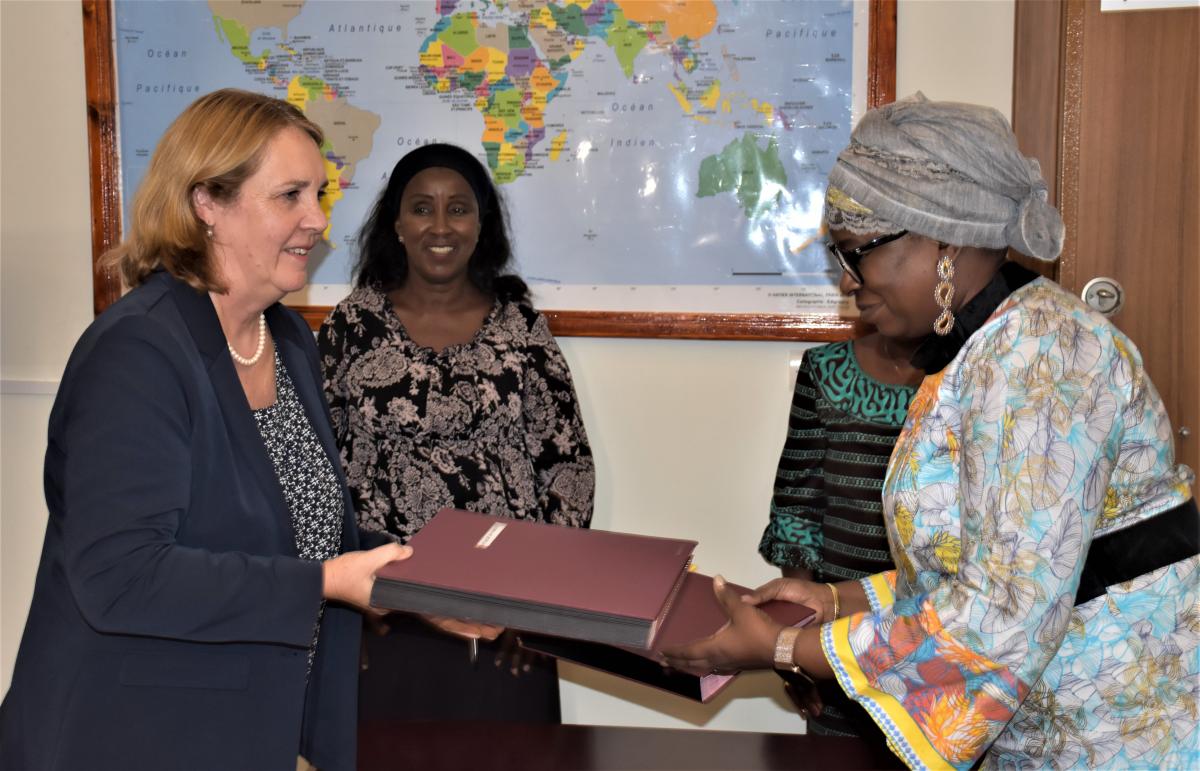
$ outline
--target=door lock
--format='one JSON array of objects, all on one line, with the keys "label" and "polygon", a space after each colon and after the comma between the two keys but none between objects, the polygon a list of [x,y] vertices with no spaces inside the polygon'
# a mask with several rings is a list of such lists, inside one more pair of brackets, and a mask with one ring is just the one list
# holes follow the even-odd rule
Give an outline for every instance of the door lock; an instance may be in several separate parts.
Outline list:
[{"label": "door lock", "polygon": [[1108,317],[1116,315],[1124,304],[1124,290],[1120,283],[1114,279],[1106,277],[1095,277],[1084,286],[1081,296],[1087,305],[1093,309]]}]

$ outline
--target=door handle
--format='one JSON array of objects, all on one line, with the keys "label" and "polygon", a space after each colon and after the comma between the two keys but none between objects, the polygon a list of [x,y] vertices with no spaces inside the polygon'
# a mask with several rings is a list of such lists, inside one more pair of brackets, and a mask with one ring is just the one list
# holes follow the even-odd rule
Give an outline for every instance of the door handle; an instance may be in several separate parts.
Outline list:
[{"label": "door handle", "polygon": [[1124,303],[1124,290],[1120,283],[1113,278],[1103,277],[1096,277],[1087,282],[1081,293],[1081,297],[1088,306],[1107,317],[1117,315]]}]

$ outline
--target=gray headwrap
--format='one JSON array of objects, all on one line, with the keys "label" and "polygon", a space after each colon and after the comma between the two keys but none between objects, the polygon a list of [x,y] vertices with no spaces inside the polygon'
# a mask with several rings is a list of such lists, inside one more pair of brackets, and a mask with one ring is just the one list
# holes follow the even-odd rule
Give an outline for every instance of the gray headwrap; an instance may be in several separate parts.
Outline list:
[{"label": "gray headwrap", "polygon": [[1037,161],[1022,155],[1006,119],[995,109],[969,104],[930,101],[919,93],[866,113],[852,133],[850,144],[840,155],[829,177],[825,218],[830,227],[842,227],[861,233],[906,229],[948,244],[992,248],[1008,247],[1039,260],[1053,261],[1061,251],[1065,228],[1058,211],[1047,202],[1047,190]]}]

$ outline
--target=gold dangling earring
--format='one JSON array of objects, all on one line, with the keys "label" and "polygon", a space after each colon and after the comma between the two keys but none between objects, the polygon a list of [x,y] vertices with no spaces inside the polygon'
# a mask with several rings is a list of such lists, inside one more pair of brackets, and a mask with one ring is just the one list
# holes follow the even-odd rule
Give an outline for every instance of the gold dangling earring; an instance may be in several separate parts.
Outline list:
[{"label": "gold dangling earring", "polygon": [[936,286],[934,292],[934,298],[941,311],[934,323],[933,328],[935,333],[940,336],[948,335],[954,327],[955,319],[954,315],[950,308],[955,292],[955,288],[952,282],[954,275],[954,264],[948,253],[943,253],[939,258],[937,265],[937,271],[940,281]]}]

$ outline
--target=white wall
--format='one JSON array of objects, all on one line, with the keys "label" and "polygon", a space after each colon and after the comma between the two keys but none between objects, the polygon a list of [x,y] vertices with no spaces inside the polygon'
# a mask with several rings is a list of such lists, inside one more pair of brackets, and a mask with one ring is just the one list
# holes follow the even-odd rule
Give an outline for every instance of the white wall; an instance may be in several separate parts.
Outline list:
[{"label": "white wall", "polygon": [[903,97],[921,89],[929,99],[969,102],[993,106],[1011,119],[1015,0],[899,0],[897,26],[897,97]]},{"label": "white wall", "polygon": [[[39,555],[46,514],[41,495],[41,462],[51,396],[35,392],[53,389],[74,341],[91,317],[90,250],[81,22],[78,2],[0,2],[0,182],[0,588],[0,692],[7,689]],[[803,344],[595,339],[574,338],[561,341],[574,373],[599,469],[595,527],[698,539],[699,568],[751,586],[774,575],[756,553],[784,431],[789,397],[789,360]],[[982,102],[1009,114],[1011,99],[1013,0],[901,0],[898,23],[897,94],[923,90],[929,98]],[[698,705],[574,667],[563,666],[563,715],[567,722],[789,732],[803,730],[770,672],[744,676],[709,705]]]},{"label": "white wall", "polygon": [[90,232],[84,74],[80,4],[76,2],[4,2],[0,2],[0,309],[0,690],[6,690],[27,611],[47,516],[42,494],[41,466],[52,393],[75,340],[91,320]]}]

